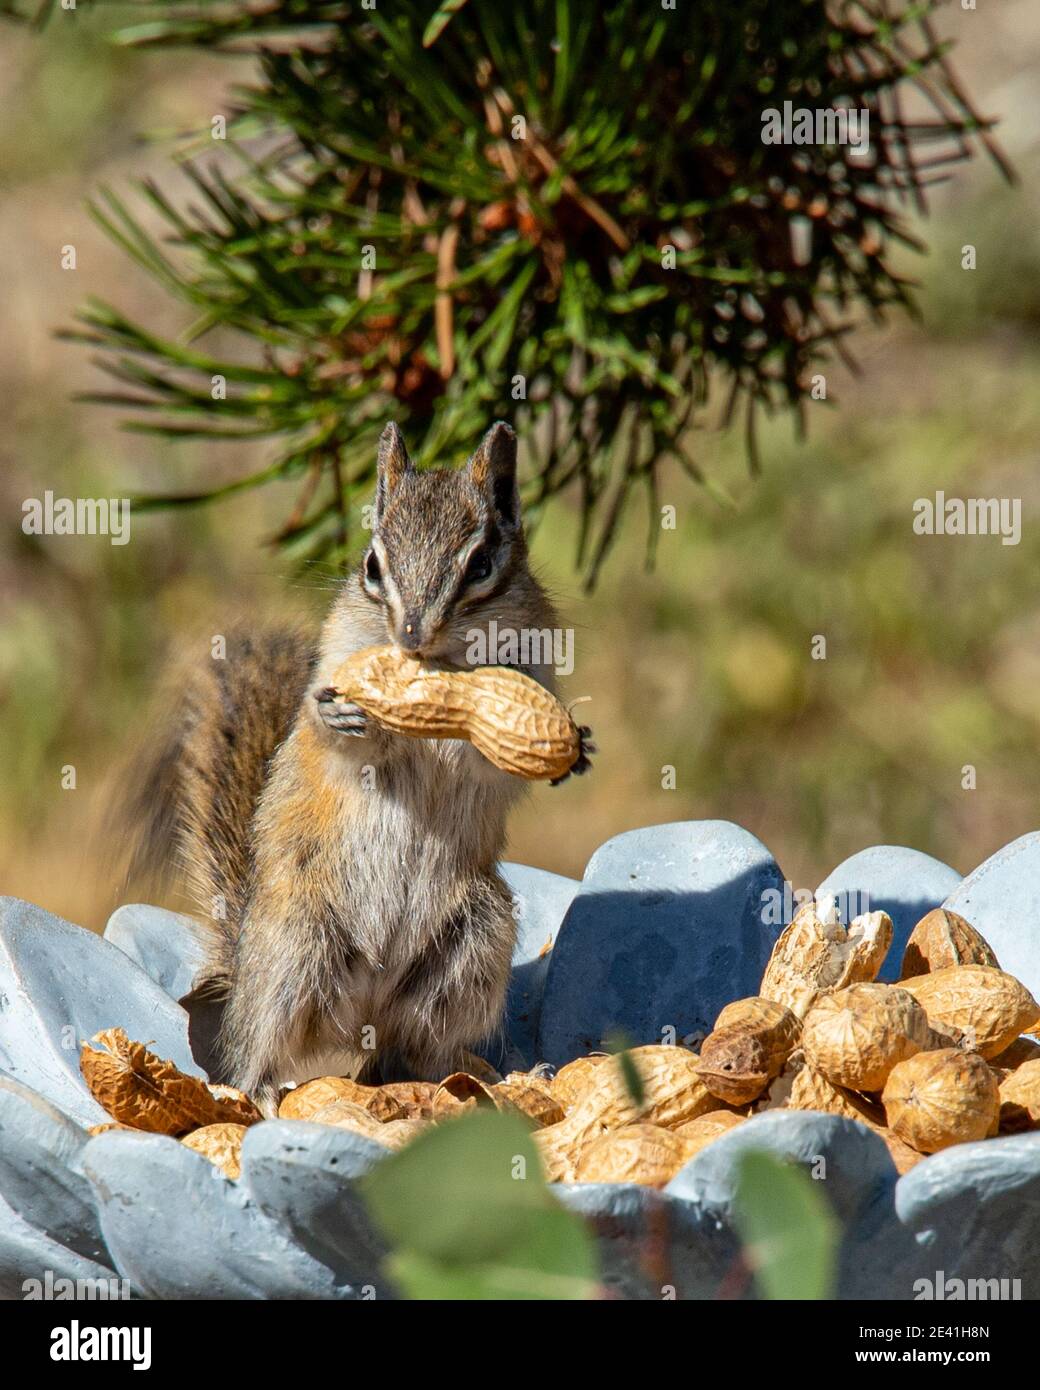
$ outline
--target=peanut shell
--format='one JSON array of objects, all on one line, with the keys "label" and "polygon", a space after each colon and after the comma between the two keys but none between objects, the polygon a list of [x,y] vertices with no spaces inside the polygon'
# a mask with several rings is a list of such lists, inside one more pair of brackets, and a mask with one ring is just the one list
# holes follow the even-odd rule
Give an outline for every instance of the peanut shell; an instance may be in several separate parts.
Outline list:
[{"label": "peanut shell", "polygon": [[583,1150],[576,1166],[576,1180],[582,1182],[635,1183],[659,1188],[665,1185],[683,1166],[690,1156],[686,1142],[673,1131],[651,1124],[634,1124],[606,1133]]},{"label": "peanut shell", "polygon": [[641,1103],[630,1095],[619,1060],[613,1057],[594,1071],[591,1085],[582,1093],[563,1121],[536,1131],[533,1136],[551,1180],[572,1180],[580,1153],[604,1132],[639,1122],[673,1128],[687,1120],[721,1107],[721,1102],[710,1094],[697,1072],[697,1055],[678,1045],[648,1045],[630,1049],[629,1056],[640,1075],[643,1091]]},{"label": "peanut shell", "polygon": [[546,1090],[540,1087],[505,1081],[493,1087],[492,1092],[496,1100],[505,1099],[528,1120],[538,1128],[558,1123],[565,1118],[565,1112],[561,1104]]},{"label": "peanut shell", "polygon": [[237,1180],[241,1173],[241,1148],[247,1126],[234,1123],[216,1123],[201,1127],[184,1136],[180,1142],[206,1158],[215,1166],[221,1169],[227,1178]]},{"label": "peanut shell", "polygon": [[980,933],[960,915],[942,908],[936,908],[925,915],[915,926],[906,944],[899,979],[911,978],[955,965],[974,964],[998,967],[999,963],[995,954]]},{"label": "peanut shell", "polygon": [[836,1085],[856,1091],[880,1091],[894,1065],[936,1044],[925,1011],[911,993],[898,987],[875,983],[860,983],[819,997],[806,1015],[802,1031],[802,1046],[807,1064]]},{"label": "peanut shell", "polygon": [[458,1070],[464,1071],[489,1085],[495,1085],[503,1080],[502,1075],[488,1062],[483,1057],[468,1051],[463,1051],[460,1058]]},{"label": "peanut shell", "polygon": [[435,1090],[432,1103],[433,1117],[438,1120],[477,1109],[499,1109],[492,1086],[465,1072],[457,1072],[445,1078]]},{"label": "peanut shell", "polygon": [[364,1107],[346,1099],[340,1099],[329,1103],[307,1117],[310,1122],[349,1130],[388,1148],[400,1148],[425,1126],[427,1122],[420,1119],[400,1120],[381,1122],[372,1116]]},{"label": "peanut shell", "polygon": [[926,1156],[909,1146],[892,1131],[884,1126],[877,1131],[881,1139],[885,1142],[898,1174],[902,1176],[908,1172],[918,1163],[924,1160]]},{"label": "peanut shell", "polygon": [[504,1077],[505,1084],[513,1084],[533,1087],[548,1095],[552,1095],[552,1077],[547,1066],[543,1065],[528,1072],[510,1072]]},{"label": "peanut shell", "polygon": [[890,1074],[882,1096],[889,1127],[898,1138],[920,1152],[933,1153],[959,1143],[982,1140],[995,1131],[999,1114],[999,1091],[996,1081],[980,1054],[949,1048],[919,1053],[896,1065]]},{"label": "peanut shell", "polygon": [[548,690],[520,671],[505,667],[481,667],[450,671],[424,668],[421,662],[392,647],[372,647],[354,654],[333,674],[332,685],[344,701],[356,704],[385,727],[410,737],[467,739],[498,768],[534,781],[564,777],[579,757],[581,735],[567,711]]},{"label": "peanut shell", "polygon": [[1040,1018],[1040,1007],[1026,989],[1015,978],[996,968],[979,965],[964,965],[945,968],[900,982],[900,987],[912,993],[924,1009],[933,1028],[941,1033],[952,1027],[964,1034],[965,1045],[987,1059],[995,1058],[1023,1032],[1033,1027]]},{"label": "peanut shell", "polygon": [[287,1092],[278,1106],[278,1117],[287,1119],[312,1120],[318,1111],[337,1101],[350,1101],[364,1108],[373,1099],[377,1088],[363,1085],[349,1078],[332,1076],[312,1079]]},{"label": "peanut shell", "polygon": [[116,1028],[101,1031],[81,1049],[80,1068],[91,1093],[114,1119],[138,1130],[174,1136],[199,1127],[219,1123],[253,1124],[261,1118],[258,1110],[243,1093],[232,1088],[208,1085],[203,1079],[183,1074],[172,1062],[160,1058],[141,1043],[129,1040],[124,1029]]},{"label": "peanut shell", "polygon": [[591,1086],[595,1070],[609,1059],[609,1054],[597,1053],[575,1059],[559,1069],[551,1081],[552,1094],[568,1111]]},{"label": "peanut shell", "polygon": [[711,1033],[702,1044],[698,1072],[711,1094],[731,1104],[742,1105],[756,1100],[778,1074],[798,1041],[801,1025],[796,1016],[782,1005],[759,996],[733,1002],[722,1010]]},{"label": "peanut shell", "polygon": [[824,990],[843,988],[853,983],[870,981],[875,978],[891,943],[893,928],[891,919],[883,912],[861,914],[846,928],[839,921],[821,917],[813,904],[801,908],[776,942],[760,986],[760,995],[784,1005],[800,1018],[804,1018],[816,997]]},{"label": "peanut shell", "polygon": [[797,1053],[790,1059],[788,1066],[770,1091],[770,1104],[761,1108],[784,1108],[815,1111],[842,1116],[873,1127],[885,1126],[885,1114],[880,1106],[855,1092],[834,1083],[807,1063],[802,1053]]},{"label": "peanut shell", "polygon": [[1000,1103],[999,1127],[1002,1132],[1015,1133],[1037,1129],[1040,1125],[1040,1060],[1031,1060],[1023,1063],[1000,1083],[999,1089]]},{"label": "peanut shell", "polygon": [[403,1119],[431,1118],[433,1114],[433,1100],[437,1087],[433,1082],[402,1082],[385,1084],[376,1088],[365,1104],[365,1108],[375,1118],[385,1123]]},{"label": "peanut shell", "polygon": [[679,1124],[672,1132],[685,1142],[688,1159],[723,1135],[744,1122],[745,1117],[733,1111],[718,1110]]},{"label": "peanut shell", "polygon": [[1000,1053],[989,1061],[992,1068],[1013,1071],[1026,1062],[1040,1059],[1040,1044],[1032,1038],[1027,1036],[1020,1036]]}]

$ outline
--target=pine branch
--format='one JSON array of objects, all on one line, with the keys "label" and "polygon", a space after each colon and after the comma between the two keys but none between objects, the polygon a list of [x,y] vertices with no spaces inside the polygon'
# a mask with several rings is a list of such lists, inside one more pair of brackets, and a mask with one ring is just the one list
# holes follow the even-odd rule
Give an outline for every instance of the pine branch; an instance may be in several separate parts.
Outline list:
[{"label": "pine branch", "polygon": [[[87,304],[69,335],[90,344],[121,389],[92,396],[132,412],[134,426],[160,435],[271,440],[271,464],[240,485],[261,485],[264,477],[301,476],[306,492],[272,543],[310,546],[310,558],[345,558],[352,517],[372,482],[375,434],[394,417],[423,461],[457,460],[495,416],[509,416],[531,443],[526,497],[537,510],[567,488],[579,495],[578,562],[593,580],[611,549],[636,486],[655,507],[668,458],[707,486],[687,440],[712,391],[728,396],[726,415],[741,421],[751,469],[759,468],[756,422],[762,411],[790,410],[803,422],[811,378],[836,353],[853,362],[846,337],[862,316],[914,310],[911,288],[890,266],[896,243],[919,249],[899,210],[982,145],[1007,174],[988,121],[973,110],[931,21],[939,1],[707,0],[669,12],[637,0],[412,1],[366,9],[352,0],[135,0],[141,19],[115,31],[128,47],[196,46],[258,55],[257,77],[236,87],[226,140],[183,164],[194,184],[190,201],[171,200],[158,176],[138,189],[164,231],[153,237],[123,197],[103,189],[92,209],[107,233],[190,314],[178,340],[161,339],[108,305]],[[855,107],[870,119],[870,150],[762,143],[763,110],[785,103],[814,108]],[[904,119],[900,91],[911,84],[926,96],[934,114],[928,121]],[[45,23],[47,0],[0,0],[0,12]],[[204,351],[215,328],[238,347],[232,359]],[[811,255],[796,247],[807,230]]]}]

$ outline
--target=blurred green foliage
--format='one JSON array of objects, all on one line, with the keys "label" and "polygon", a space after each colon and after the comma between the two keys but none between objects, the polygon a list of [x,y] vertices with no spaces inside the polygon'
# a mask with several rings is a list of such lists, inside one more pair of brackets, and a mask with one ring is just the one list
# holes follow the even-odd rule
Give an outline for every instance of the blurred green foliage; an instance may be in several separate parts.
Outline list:
[{"label": "blurred green foliage", "polygon": [[516,1117],[483,1110],[431,1129],[373,1169],[360,1184],[370,1209],[393,1247],[386,1273],[412,1299],[522,1300],[571,1300],[593,1298],[597,1285],[597,1262],[591,1234],[579,1217],[564,1209],[547,1189],[528,1126]]},{"label": "blurred green foliage", "polygon": [[734,1200],[734,1223],[742,1241],[744,1263],[753,1273],[760,1296],[773,1300],[820,1300],[832,1298],[835,1284],[836,1256],[840,1228],[819,1186],[803,1169],[784,1162],[768,1152],[749,1151],[737,1161],[737,1188]]}]

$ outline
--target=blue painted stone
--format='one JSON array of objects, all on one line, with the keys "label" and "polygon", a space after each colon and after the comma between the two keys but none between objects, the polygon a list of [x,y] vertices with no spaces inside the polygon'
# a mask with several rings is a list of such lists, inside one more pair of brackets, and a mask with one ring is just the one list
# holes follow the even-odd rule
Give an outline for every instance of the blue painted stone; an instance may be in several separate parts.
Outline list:
[{"label": "blue painted stone", "polygon": [[513,894],[516,905],[517,937],[512,960],[512,971],[507,999],[503,1043],[477,1050],[502,1070],[528,1070],[536,1061],[536,1037],[549,961],[549,949],[554,945],[561,923],[579,887],[578,881],[540,869],[522,865],[506,863],[500,866],[500,872]]},{"label": "blue painted stone", "polygon": [[748,1151],[764,1151],[802,1168],[817,1181],[841,1227],[835,1296],[844,1299],[907,1297],[890,1291],[894,1283],[908,1286],[911,1271],[916,1268],[916,1250],[912,1237],[898,1224],[894,1201],[897,1173],[883,1141],[866,1126],[842,1117],[807,1111],[779,1110],[758,1115],[726,1134],[696,1155],[665,1188],[666,1195],[687,1205],[685,1227],[679,1226],[673,1241],[673,1257],[683,1297],[754,1296],[753,1285],[740,1286],[740,1242],[733,1220],[739,1157]]},{"label": "blue painted stone", "polygon": [[[67,1248],[27,1221],[0,1196],[0,1300],[20,1300],[32,1295],[44,1296],[26,1285],[25,1281],[34,1280],[42,1286],[50,1275],[52,1296],[66,1292],[53,1281],[66,1280],[101,1280],[107,1284],[116,1277],[112,1270]],[[121,1296],[117,1287],[115,1297]]]},{"label": "blue painted stone", "polygon": [[388,1248],[371,1222],[357,1189],[357,1180],[387,1156],[388,1150],[360,1135],[330,1126],[291,1120],[278,1120],[251,1126],[244,1139],[242,1154],[242,1184],[250,1191],[260,1211],[291,1236],[299,1246],[331,1270],[337,1282],[372,1291],[380,1298],[394,1295],[381,1269]]},{"label": "blue painted stone", "polygon": [[[919,1164],[897,1182],[895,1198],[898,1217],[917,1238],[921,1262],[913,1277],[929,1279],[934,1287],[939,1270],[951,1279],[1020,1279],[1022,1300],[1040,1299],[1040,1131],[950,1147]],[[911,1282],[900,1296],[915,1297]]]},{"label": "blue painted stone", "polygon": [[145,1298],[170,1299],[340,1299],[356,1297],[354,1291],[335,1277],[332,1270],[299,1247],[290,1233],[263,1214],[245,1184],[229,1181],[210,1161],[167,1136],[111,1131],[91,1139],[83,1155],[83,1168],[95,1191],[104,1237],[117,1267]]},{"label": "blue painted stone", "polygon": [[538,1035],[538,1056],[558,1066],[601,1047],[609,1036],[621,1033],[633,1044],[660,1042],[671,1028],[678,1039],[706,1035],[720,1010],[733,999],[756,993],[778,928],[765,925],[771,896],[783,893],[783,878],[770,852],[750,833],[728,822],[705,821],[662,825],[628,832],[606,842],[591,858],[579,890],[566,915],[549,962]]},{"label": "blue painted stone", "polygon": [[103,937],[124,952],[157,984],[173,999],[179,1000],[190,992],[205,961],[203,927],[190,916],[143,904],[130,904],[119,907],[109,919]]},{"label": "blue painted stone", "polygon": [[981,864],[950,893],[943,905],[960,914],[980,932],[996,953],[1001,968],[1018,978],[1035,996],[1040,997],[1040,832],[1032,832],[1010,843]]},{"label": "blue painted stone", "polygon": [[30,1087],[79,1124],[87,1126],[110,1119],[89,1094],[79,1070],[80,1043],[106,1027],[122,1026],[131,1038],[149,1042],[151,1049],[192,1075],[202,1075],[189,1050],[186,1014],[122,951],[100,937],[21,900],[0,897],[0,1071]]},{"label": "blue painted stone", "polygon": [[20,1216],[64,1247],[88,1260],[104,1262],[108,1260],[95,1208],[92,1191],[82,1171],[79,1160],[89,1137],[87,1132],[34,1092],[11,1079],[0,1077],[0,1194]]},{"label": "blue painted stone", "polygon": [[825,1175],[819,1181],[837,1217],[847,1223],[880,1197],[890,1197],[897,1175],[887,1148],[879,1136],[865,1126],[844,1117],[803,1110],[773,1110],[755,1116],[726,1133],[695,1155],[663,1189],[671,1196],[695,1203],[700,1209],[720,1220],[730,1220],[737,1181],[737,1159],[749,1150],[766,1151],[779,1158],[804,1167],[811,1177],[815,1167]]},{"label": "blue painted stone", "polygon": [[944,863],[914,849],[898,846],[874,846],[861,851],[842,862],[820,883],[816,897],[831,893],[837,897],[841,920],[846,923],[863,911],[885,911],[893,920],[893,942],[879,974],[880,980],[893,981],[898,979],[906,942],[915,925],[926,913],[939,906],[961,881],[961,875]]},{"label": "blue painted stone", "polygon": [[670,1224],[669,1201],[662,1193],[643,1185],[622,1183],[558,1184],[550,1189],[563,1206],[584,1218],[595,1237],[598,1249],[600,1282],[616,1297],[634,1300],[661,1300],[667,1294],[668,1267],[665,1263],[655,1271],[646,1267],[645,1255],[653,1232],[667,1232]]}]

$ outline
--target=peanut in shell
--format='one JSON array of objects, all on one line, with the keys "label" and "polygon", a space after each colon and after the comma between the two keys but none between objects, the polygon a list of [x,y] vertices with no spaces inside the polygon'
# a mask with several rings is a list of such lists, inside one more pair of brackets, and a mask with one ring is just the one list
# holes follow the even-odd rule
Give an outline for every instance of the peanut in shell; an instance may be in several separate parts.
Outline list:
[{"label": "peanut in shell", "polygon": [[881,1106],[856,1092],[834,1083],[805,1061],[804,1053],[796,1053],[789,1061],[788,1066],[770,1091],[770,1103],[762,1108],[784,1108],[817,1111],[841,1116],[874,1127],[885,1126],[885,1115]]},{"label": "peanut in shell", "polygon": [[722,1010],[711,1033],[701,1047],[698,1072],[711,1094],[731,1104],[742,1105],[757,1099],[782,1069],[788,1057],[798,1042],[801,1026],[796,1016],[784,1006],[768,999],[754,997],[734,1002]]},{"label": "peanut in shell", "polygon": [[915,926],[905,946],[899,979],[911,978],[956,965],[973,964],[1000,967],[994,952],[978,931],[960,915],[943,908],[936,908],[925,915]]},{"label": "peanut in shell", "polygon": [[977,1053],[948,1048],[919,1053],[896,1065],[890,1074],[882,1095],[888,1126],[899,1139],[921,1153],[933,1153],[959,1143],[982,1140],[996,1131],[999,1113],[999,1092],[996,1080],[982,1057]]},{"label": "peanut in shell", "polygon": [[609,1053],[594,1053],[573,1060],[560,1068],[553,1077],[551,1083],[551,1093],[568,1112],[592,1084],[593,1075],[597,1068],[610,1060]]},{"label": "peanut in shell", "polygon": [[1040,1127],[1040,1060],[1031,1060],[1023,1063],[999,1084],[1000,1109],[999,1118],[999,1129],[1005,1133],[1016,1133],[1034,1130]]},{"label": "peanut in shell", "polygon": [[901,1176],[907,1173],[927,1156],[914,1149],[897,1136],[894,1132],[886,1127],[880,1127],[877,1131],[887,1148],[897,1172]]},{"label": "peanut in shell", "polygon": [[698,1055],[678,1045],[646,1045],[629,1050],[628,1057],[641,1078],[642,1098],[638,1100],[630,1093],[621,1062],[613,1057],[594,1069],[592,1080],[563,1121],[536,1131],[533,1136],[550,1180],[573,1181],[578,1159],[585,1148],[605,1132],[635,1123],[652,1124],[668,1129],[720,1107],[722,1103],[708,1091],[697,1071]]},{"label": "peanut in shell", "polygon": [[576,1165],[575,1178],[578,1182],[633,1183],[661,1188],[680,1170],[691,1155],[688,1144],[675,1132],[653,1124],[633,1124],[608,1132],[593,1142],[583,1151]]},{"label": "peanut in shell", "polygon": [[934,1030],[942,1034],[951,1028],[963,1034],[963,1044],[986,1059],[995,1058],[1024,1032],[1032,1028],[1040,1018],[1040,1007],[1023,985],[1012,976],[996,968],[970,964],[945,968],[900,982],[900,988],[910,991],[924,1009]]},{"label": "peanut in shell", "polygon": [[354,654],[333,674],[332,685],[342,700],[356,704],[383,726],[410,737],[465,739],[503,771],[532,780],[552,780],[565,776],[581,753],[581,736],[569,713],[549,691],[522,672],[508,667],[478,667],[460,670],[431,669],[394,647],[371,647]]},{"label": "peanut in shell", "polygon": [[924,1009],[908,990],[879,983],[860,983],[819,997],[805,1017],[802,1032],[802,1046],[807,1064],[834,1084],[857,1092],[881,1091],[894,1065],[936,1044]]},{"label": "peanut in shell", "polygon": [[746,1117],[730,1110],[717,1110],[684,1122],[671,1132],[684,1141],[687,1151],[687,1158],[693,1157],[696,1153],[744,1122]]}]

